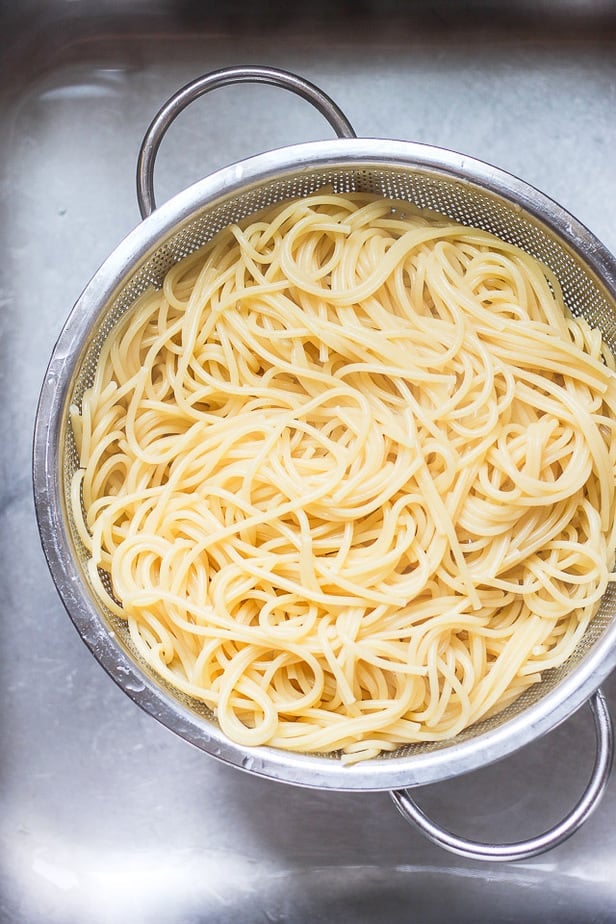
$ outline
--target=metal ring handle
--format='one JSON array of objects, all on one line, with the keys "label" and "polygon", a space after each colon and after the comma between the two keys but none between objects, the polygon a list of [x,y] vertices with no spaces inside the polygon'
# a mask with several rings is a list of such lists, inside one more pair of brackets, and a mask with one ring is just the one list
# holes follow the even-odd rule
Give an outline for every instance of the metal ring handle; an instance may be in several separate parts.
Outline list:
[{"label": "metal ring handle", "polygon": [[406,820],[412,822],[433,842],[449,851],[471,859],[490,861],[512,861],[526,859],[545,852],[562,843],[583,824],[601,800],[609,779],[614,749],[613,728],[606,700],[602,691],[598,690],[589,701],[592,710],[597,740],[597,749],[595,763],[586,790],[572,811],[553,827],[536,837],[513,843],[493,844],[470,841],[456,835],[431,820],[410,796],[408,790],[395,790],[390,793],[395,805]]},{"label": "metal ring handle", "polygon": [[343,112],[331,98],[312,83],[290,72],[270,67],[252,66],[223,68],[209,73],[190,82],[176,92],[161,108],[146,131],[140,150],[137,165],[137,198],[142,218],[147,218],[156,208],[153,183],[154,164],[162,139],[173,121],[186,106],[201,96],[215,89],[228,85],[240,83],[265,83],[288,90],[308,101],[324,116],[340,138],[355,138],[356,134]]}]

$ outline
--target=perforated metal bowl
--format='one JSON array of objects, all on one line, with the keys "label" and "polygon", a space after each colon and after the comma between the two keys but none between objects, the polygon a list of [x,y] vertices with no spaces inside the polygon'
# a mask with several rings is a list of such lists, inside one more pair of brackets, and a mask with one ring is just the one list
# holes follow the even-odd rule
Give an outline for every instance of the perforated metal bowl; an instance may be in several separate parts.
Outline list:
[{"label": "perforated metal bowl", "polygon": [[[608,779],[612,753],[611,722],[598,687],[616,663],[616,589],[612,584],[575,653],[501,713],[466,730],[452,741],[408,746],[353,767],[345,767],[335,756],[301,755],[266,747],[246,748],[227,740],[203,705],[178,694],[157,677],[133,650],[124,622],[104,609],[91,587],[85,565],[87,557],[72,520],[69,501],[70,481],[78,462],[68,415],[69,403],[77,402],[91,383],[101,347],[119,319],[149,285],[160,286],[167,270],[229,224],[285,199],[305,196],[326,185],[337,192],[366,191],[405,200],[495,234],[517,245],[547,264],[559,278],[568,308],[600,329],[610,348],[616,352],[616,261],[591,233],[555,203],[525,183],[483,162],[440,148],[399,141],[355,138],[347,119],[324,93],[296,76],[266,68],[234,68],[204,76],[181,90],[165,105],[147,132],[138,167],[138,196],[145,220],[120,244],[89,283],[69,317],[53,352],[41,392],[35,431],[33,472],[36,509],[43,546],[56,586],[79,633],[100,663],[135,702],[183,738],[229,763],[261,775],[299,785],[344,790],[400,790],[458,775],[503,757],[559,724],[590,697],[599,743],[594,771],[582,801],[556,829],[521,845],[472,845],[428,823],[407,792],[394,792],[396,804],[438,842],[464,855],[506,860],[538,853],[569,835],[596,805]],[[292,146],[263,154],[222,169],[155,209],[152,174],[158,144],[171,121],[191,100],[217,86],[242,81],[260,81],[278,84],[312,101],[338,131],[338,140]]]}]

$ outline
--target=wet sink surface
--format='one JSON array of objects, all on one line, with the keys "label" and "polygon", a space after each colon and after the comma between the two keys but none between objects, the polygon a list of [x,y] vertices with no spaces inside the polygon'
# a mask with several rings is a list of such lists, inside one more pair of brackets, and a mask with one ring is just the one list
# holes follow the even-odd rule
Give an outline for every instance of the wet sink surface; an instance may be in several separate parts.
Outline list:
[{"label": "wet sink surface", "polygon": [[[177,87],[201,73],[223,65],[261,63],[293,69],[321,85],[344,109],[359,135],[412,139],[450,147],[496,164],[526,179],[568,208],[615,252],[616,28],[606,3],[573,3],[510,7],[506,20],[477,5],[423,4],[412,23],[399,4],[347,6],[306,5],[291,13],[283,4],[255,5],[248,20],[212,4],[52,2],[0,8],[0,205],[1,209],[0,358],[2,439],[0,550],[2,775],[0,825],[2,841],[0,918],[18,924],[257,922],[616,921],[616,778],[598,811],[571,840],[543,857],[522,863],[491,866],[446,855],[403,822],[385,794],[324,793],[293,788],[244,775],[200,753],[145,715],[116,688],[82,645],[53,588],[38,541],[30,487],[30,446],[36,402],[49,353],[71,306],[96,268],[139,219],[134,190],[135,161],[142,134],[158,106]],[[594,747],[590,711],[585,707],[564,725],[508,760],[458,780],[425,788],[421,802],[456,831],[480,838],[509,840],[538,833],[565,813],[579,796],[591,766]],[[270,147],[331,136],[329,127],[304,103],[271,88],[225,88],[182,115],[162,147],[155,183],[160,201],[217,167]],[[605,687],[616,714],[616,678]]]}]

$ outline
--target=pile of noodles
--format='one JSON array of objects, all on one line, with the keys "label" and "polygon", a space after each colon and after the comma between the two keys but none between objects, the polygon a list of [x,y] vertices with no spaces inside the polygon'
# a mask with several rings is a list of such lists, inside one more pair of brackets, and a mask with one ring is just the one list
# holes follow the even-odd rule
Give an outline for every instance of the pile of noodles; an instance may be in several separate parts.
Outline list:
[{"label": "pile of noodles", "polygon": [[341,751],[348,763],[409,743],[445,739],[505,706],[572,654],[611,578],[615,544],[616,380],[614,361],[599,332],[569,316],[553,274],[532,257],[493,236],[376,196],[317,194],[273,208],[226,230],[168,272],[161,290],[148,290],[113,330],[101,352],[94,382],[71,415],[81,465],[72,485],[72,502],[94,587],[107,608],[127,622],[135,649],[164,680],[210,706],[227,737],[243,745],[265,744],[303,752]]}]

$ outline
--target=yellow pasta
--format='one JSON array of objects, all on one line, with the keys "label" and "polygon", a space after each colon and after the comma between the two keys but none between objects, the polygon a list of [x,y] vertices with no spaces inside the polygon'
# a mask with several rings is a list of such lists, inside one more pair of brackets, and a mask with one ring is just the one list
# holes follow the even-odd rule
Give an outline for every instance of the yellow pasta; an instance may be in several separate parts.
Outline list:
[{"label": "yellow pasta", "polygon": [[169,271],[160,290],[149,289],[122,319],[103,347],[93,383],[71,412],[80,465],[72,484],[72,506],[82,541],[88,549],[90,579],[103,604],[127,623],[133,645],[148,664],[173,687],[208,704],[226,736],[243,745],[266,745],[303,752],[339,751],[349,764],[410,743],[447,739],[510,703],[547,670],[566,661],[585,631],[612,576],[615,540],[616,376],[613,358],[598,332],[567,313],[556,278],[534,258],[491,235],[374,195],[321,193],[285,203],[228,229]]}]

